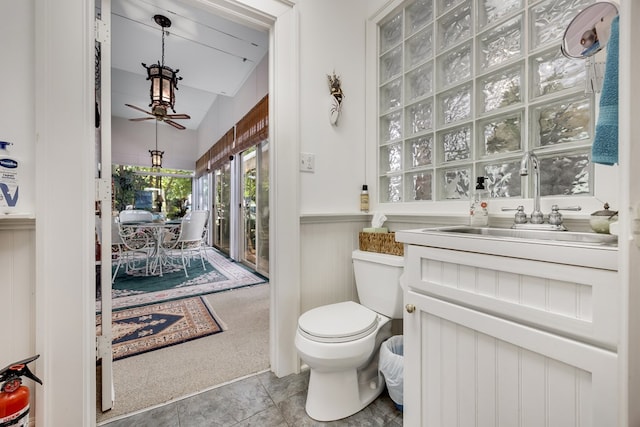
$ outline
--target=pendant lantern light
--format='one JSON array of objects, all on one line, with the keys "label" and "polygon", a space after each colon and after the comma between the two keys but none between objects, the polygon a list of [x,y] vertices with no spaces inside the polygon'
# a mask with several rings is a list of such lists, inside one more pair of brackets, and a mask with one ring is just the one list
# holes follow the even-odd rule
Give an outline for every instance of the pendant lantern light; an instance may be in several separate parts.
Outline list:
[{"label": "pendant lantern light", "polygon": [[156,129],[155,150],[149,150],[151,157],[151,167],[161,169],[162,167],[162,160],[164,151],[158,150],[158,121],[155,122]]},{"label": "pendant lantern light", "polygon": [[155,15],[153,19],[162,28],[162,55],[161,60],[157,64],[147,65],[142,63],[143,67],[147,70],[147,80],[150,80],[150,106],[152,110],[159,106],[165,109],[170,108],[175,113],[174,104],[175,106],[175,91],[177,87],[178,80],[182,80],[182,77],[177,76],[179,69],[174,70],[164,64],[165,35],[166,29],[170,27],[171,23],[170,19],[162,15]]}]

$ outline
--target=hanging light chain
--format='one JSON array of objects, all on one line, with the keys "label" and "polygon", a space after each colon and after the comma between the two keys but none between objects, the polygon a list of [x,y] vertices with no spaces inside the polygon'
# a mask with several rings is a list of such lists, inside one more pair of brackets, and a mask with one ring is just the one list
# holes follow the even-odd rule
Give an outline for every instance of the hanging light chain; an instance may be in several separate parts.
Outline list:
[{"label": "hanging light chain", "polygon": [[165,31],[166,31],[164,27],[162,29],[162,46],[161,65],[164,69],[165,59]]}]

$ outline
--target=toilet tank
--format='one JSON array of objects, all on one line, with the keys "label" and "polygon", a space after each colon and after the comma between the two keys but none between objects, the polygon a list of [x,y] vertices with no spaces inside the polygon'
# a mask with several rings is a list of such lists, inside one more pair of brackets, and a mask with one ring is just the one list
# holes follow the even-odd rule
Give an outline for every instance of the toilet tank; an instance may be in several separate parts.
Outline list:
[{"label": "toilet tank", "polygon": [[402,319],[402,309],[403,297],[399,279],[403,271],[404,258],[400,256],[355,250],[352,255],[356,285],[360,304],[392,319]]}]

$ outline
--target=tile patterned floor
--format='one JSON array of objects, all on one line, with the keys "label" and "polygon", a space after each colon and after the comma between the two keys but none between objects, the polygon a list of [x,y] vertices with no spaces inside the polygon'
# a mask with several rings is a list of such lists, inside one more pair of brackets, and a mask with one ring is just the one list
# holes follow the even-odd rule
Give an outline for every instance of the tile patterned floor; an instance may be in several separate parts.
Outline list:
[{"label": "tile patterned floor", "polygon": [[326,423],[318,422],[308,417],[304,409],[309,375],[308,371],[297,375],[292,375],[279,379],[270,372],[261,373],[202,393],[197,395],[102,425],[104,427],[208,427],[216,426],[263,427],[346,426],[381,426],[398,427],[402,426],[402,413],[398,411],[386,391],[373,403],[358,413],[345,419]]}]

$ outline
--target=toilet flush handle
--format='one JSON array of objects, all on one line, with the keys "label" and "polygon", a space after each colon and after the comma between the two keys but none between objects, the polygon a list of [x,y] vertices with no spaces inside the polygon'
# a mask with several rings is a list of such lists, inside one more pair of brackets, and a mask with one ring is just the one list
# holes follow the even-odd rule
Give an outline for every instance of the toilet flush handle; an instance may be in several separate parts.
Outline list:
[{"label": "toilet flush handle", "polygon": [[405,307],[406,311],[409,313],[413,313],[415,310],[415,306],[412,304],[407,304]]}]

